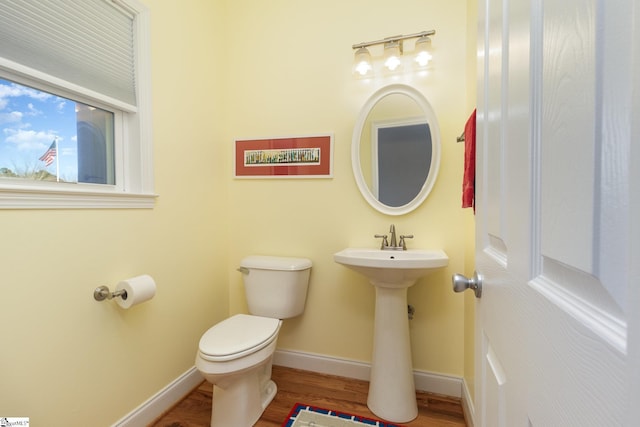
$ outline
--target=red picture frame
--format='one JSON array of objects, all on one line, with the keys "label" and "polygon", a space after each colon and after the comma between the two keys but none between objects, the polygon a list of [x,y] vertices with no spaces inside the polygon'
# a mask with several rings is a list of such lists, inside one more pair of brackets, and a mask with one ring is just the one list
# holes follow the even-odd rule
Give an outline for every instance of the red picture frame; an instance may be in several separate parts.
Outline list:
[{"label": "red picture frame", "polygon": [[234,177],[239,178],[331,178],[333,174],[333,134],[322,135],[250,139],[235,139]]}]

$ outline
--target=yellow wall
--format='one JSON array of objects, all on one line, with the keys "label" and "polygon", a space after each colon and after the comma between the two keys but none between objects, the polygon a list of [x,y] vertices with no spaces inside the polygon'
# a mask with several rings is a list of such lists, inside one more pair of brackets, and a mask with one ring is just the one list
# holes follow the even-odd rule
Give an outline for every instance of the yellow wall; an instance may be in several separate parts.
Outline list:
[{"label": "yellow wall", "polygon": [[[229,184],[230,236],[230,270],[248,253],[306,256],[314,262],[306,311],[300,318],[285,321],[278,347],[365,361],[370,361],[375,292],[365,278],[333,262],[332,253],[349,246],[376,247],[380,243],[372,235],[387,232],[392,222],[400,233],[416,235],[409,247],[445,249],[450,258],[449,267],[427,277],[409,290],[409,301],[417,310],[411,325],[414,368],[461,376],[464,368],[464,296],[451,292],[451,273],[465,271],[468,213],[460,208],[463,146],[455,142],[467,119],[466,1],[404,0],[392,5],[385,1],[322,1],[278,0],[267,2],[236,0],[227,2],[231,30],[229,68],[234,71],[229,81],[230,95],[227,106],[231,117],[224,130],[230,159],[233,138],[251,138],[331,132],[335,135],[334,178],[318,180],[232,180]],[[350,149],[353,127],[361,106],[378,87],[397,82],[411,83],[427,97],[439,119],[442,136],[442,160],[440,174],[430,197],[419,209],[405,216],[391,217],[376,212],[361,197],[351,171]],[[426,76],[408,75],[365,82],[352,77],[353,54],[351,44],[435,28],[437,34],[432,38],[435,58],[433,71]],[[233,312],[246,310],[239,273],[230,275],[230,303]],[[372,55],[381,55],[381,47],[371,48]]]},{"label": "yellow wall", "polygon": [[[220,6],[207,0],[183,2],[145,1],[151,10],[155,188],[159,196],[154,210],[74,210],[0,211],[2,238],[0,257],[2,267],[0,325],[0,416],[29,416],[33,426],[109,426],[193,366],[199,337],[213,323],[229,315],[227,276],[229,210],[227,206],[227,151],[218,119],[225,112],[220,93],[224,83],[215,54],[224,46],[216,42],[222,34]],[[144,273],[152,274],[158,285],[155,299],[124,312],[112,301],[96,302],[92,295],[95,287],[105,284],[113,288],[119,280]]]},{"label": "yellow wall", "polygon": [[[204,330],[229,314],[246,310],[237,264],[248,254],[304,256],[314,261],[306,310],[302,317],[285,321],[278,348],[370,361],[374,309],[373,290],[364,278],[333,262],[332,253],[349,246],[377,247],[373,234],[386,232],[393,222],[400,233],[415,234],[408,246],[445,249],[450,258],[449,267],[427,277],[409,290],[409,302],[417,309],[411,328],[415,369],[462,376],[465,369],[465,296],[451,292],[450,275],[468,269],[470,214],[459,207],[464,146],[455,142],[468,116],[468,69],[466,20],[468,1],[404,0],[391,4],[385,1],[237,0],[190,0],[182,2],[143,0],[151,10],[155,177],[159,197],[154,210],[76,210],[0,211],[3,227],[0,329],[4,349],[0,354],[0,415],[30,416],[34,425],[108,425],[123,416],[193,365],[197,343]],[[376,212],[361,198],[351,172],[350,151],[351,135],[360,107],[377,88],[393,82],[411,83],[426,96],[436,112],[442,134],[442,165],[433,192],[422,206],[408,215],[393,218]],[[325,133],[335,134],[334,179],[236,180],[232,178],[233,139]],[[434,69],[429,75],[379,79],[369,82],[352,78],[353,43],[436,28]],[[93,288],[142,273],[152,274],[159,286],[154,300],[123,312],[112,302],[94,302]]]}]

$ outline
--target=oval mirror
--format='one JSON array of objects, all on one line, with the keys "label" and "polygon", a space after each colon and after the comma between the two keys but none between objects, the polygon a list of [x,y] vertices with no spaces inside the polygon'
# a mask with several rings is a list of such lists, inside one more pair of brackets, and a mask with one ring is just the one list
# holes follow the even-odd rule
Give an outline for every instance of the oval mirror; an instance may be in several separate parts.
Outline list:
[{"label": "oval mirror", "polygon": [[352,167],[356,182],[363,196],[372,207],[385,214],[392,215],[403,215],[415,209],[426,199],[434,184],[438,173],[440,158],[440,132],[435,113],[426,99],[418,90],[406,85],[396,84],[381,88],[370,97],[361,110],[354,129],[352,144]]}]

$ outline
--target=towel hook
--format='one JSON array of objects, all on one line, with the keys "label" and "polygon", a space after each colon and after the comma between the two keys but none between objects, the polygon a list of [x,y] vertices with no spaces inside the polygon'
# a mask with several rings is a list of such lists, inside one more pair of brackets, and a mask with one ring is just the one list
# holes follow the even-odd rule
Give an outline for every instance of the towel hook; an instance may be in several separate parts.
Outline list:
[{"label": "towel hook", "polygon": [[109,288],[103,285],[95,289],[93,296],[96,301],[102,301],[106,299],[110,300],[117,297],[122,297],[125,301],[127,298],[127,291],[124,289],[117,290],[114,292],[110,292]]}]

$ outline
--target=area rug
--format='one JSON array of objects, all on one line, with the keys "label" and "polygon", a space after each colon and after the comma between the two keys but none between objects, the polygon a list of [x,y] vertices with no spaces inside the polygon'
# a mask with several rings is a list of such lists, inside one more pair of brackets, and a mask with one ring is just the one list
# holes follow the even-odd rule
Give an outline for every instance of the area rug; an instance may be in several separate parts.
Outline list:
[{"label": "area rug", "polygon": [[378,427],[401,427],[400,425],[388,423],[383,421],[373,419],[349,414],[344,412],[326,409],[300,403],[296,403],[290,412],[288,417],[281,426],[284,427],[360,427],[364,426],[369,427],[373,426]]}]

